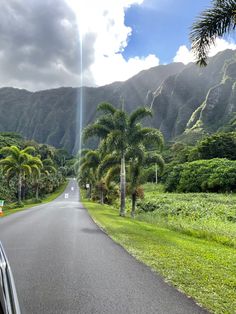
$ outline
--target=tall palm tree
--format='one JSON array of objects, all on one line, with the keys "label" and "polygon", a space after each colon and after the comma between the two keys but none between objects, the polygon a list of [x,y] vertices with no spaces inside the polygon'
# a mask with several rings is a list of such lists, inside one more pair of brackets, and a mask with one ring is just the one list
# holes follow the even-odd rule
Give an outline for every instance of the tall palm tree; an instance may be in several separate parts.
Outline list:
[{"label": "tall palm tree", "polygon": [[35,186],[36,200],[39,200],[39,194],[40,180],[42,176],[43,175],[47,177],[51,174],[53,173],[55,174],[56,173],[56,169],[54,166],[53,161],[49,158],[47,158],[41,161],[40,156],[36,156],[38,157],[32,157],[31,160],[32,165],[31,166],[32,170],[32,174],[35,182]]},{"label": "tall palm tree", "polygon": [[[150,166],[156,165],[159,167],[161,174],[164,168],[164,161],[160,154],[156,152],[149,152],[145,150],[145,146],[142,144],[135,147],[130,147],[126,154],[126,161],[128,189],[129,189],[131,196],[132,203],[131,216],[134,217],[138,190],[141,185],[146,182],[149,175],[153,172],[153,168]],[[116,154],[110,154],[102,161],[98,169],[98,172],[106,172],[107,174],[105,178],[106,185],[109,185],[112,180],[113,182],[115,178],[120,170],[120,166],[119,159]]]},{"label": "tall palm tree", "polygon": [[211,45],[215,43],[216,37],[221,37],[226,34],[235,29],[236,25],[236,0],[212,0],[212,7],[202,12],[200,16],[194,24],[193,22],[192,29],[190,34],[190,38],[192,42],[192,49],[196,57],[197,63],[201,66],[207,66],[207,56]]},{"label": "tall palm tree", "polygon": [[105,162],[108,164],[116,161],[118,157],[120,161],[120,215],[124,217],[125,213],[126,180],[126,154],[130,147],[135,147],[142,143],[148,144],[156,142],[160,146],[163,142],[163,138],[161,134],[158,130],[151,128],[144,128],[140,122],[143,119],[149,116],[152,116],[152,112],[148,109],[143,107],[137,109],[129,115],[129,114],[122,109],[117,109],[109,103],[103,103],[98,106],[98,110],[103,112],[103,113],[94,124],[89,125],[84,131],[84,139],[94,136],[98,136],[102,141],[101,145],[106,152],[115,152],[106,158]]},{"label": "tall palm tree", "polygon": [[30,154],[35,152],[35,149],[32,147],[28,147],[22,150],[15,146],[11,146],[9,147],[5,147],[0,150],[1,155],[6,155],[6,157],[0,161],[0,165],[4,166],[3,167],[3,171],[6,175],[8,178],[17,177],[18,193],[18,201],[20,204],[21,200],[22,182],[22,181],[25,176],[30,175],[31,175],[33,166],[32,159],[33,158]]},{"label": "tall palm tree", "polygon": [[[89,183],[89,198],[91,198],[91,196],[92,186],[96,184],[98,189],[99,189],[100,195],[100,201],[102,205],[104,202],[104,194],[105,188],[104,181],[102,177],[102,175],[98,174],[98,168],[103,158],[103,155],[101,150],[97,149],[98,150],[86,150],[86,152],[82,158],[80,160],[79,170],[80,176],[84,174],[85,172],[88,176],[87,179],[90,182],[86,181]],[[91,176],[90,174],[91,171]]]},{"label": "tall palm tree", "polygon": [[138,188],[141,187],[142,184],[146,182],[149,175],[153,170],[151,166],[155,165],[160,168],[160,173],[162,173],[164,169],[164,161],[162,157],[162,156],[157,153],[144,152],[142,158],[135,158],[131,150],[132,157],[130,158],[129,169],[129,175],[130,189],[132,204],[131,213],[131,217],[134,217],[135,213],[137,196],[138,192]]}]

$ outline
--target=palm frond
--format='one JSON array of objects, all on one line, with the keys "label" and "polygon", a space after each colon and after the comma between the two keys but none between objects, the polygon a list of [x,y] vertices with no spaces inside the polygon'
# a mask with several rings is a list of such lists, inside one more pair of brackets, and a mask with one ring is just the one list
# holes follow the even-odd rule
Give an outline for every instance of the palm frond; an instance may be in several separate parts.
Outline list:
[{"label": "palm frond", "polygon": [[163,172],[164,169],[165,163],[161,155],[157,154],[152,154],[154,155],[148,155],[145,160],[145,165],[148,166],[155,164],[159,167],[160,171],[160,173],[164,173]]},{"label": "palm frond", "polygon": [[100,161],[100,159],[99,152],[94,150],[90,150],[85,156],[85,159],[87,159],[89,164],[96,166],[98,166],[98,165]]},{"label": "palm frond", "polygon": [[35,177],[39,177],[41,173],[40,168],[35,164],[31,166],[30,165],[31,170]]},{"label": "palm frond", "polygon": [[104,127],[108,130],[112,131],[113,129],[114,131],[114,124],[113,120],[112,115],[104,115],[100,117],[99,118],[96,123],[103,126]]},{"label": "palm frond", "polygon": [[125,137],[124,139],[124,134],[121,129],[116,129],[108,134],[106,141],[107,148],[110,150],[124,150],[124,147],[126,143],[127,139]]},{"label": "palm frond", "polygon": [[195,23],[193,24],[192,29],[190,34],[190,38],[192,42],[192,50],[196,56],[197,64],[201,66],[206,66],[208,53],[211,45],[214,44],[217,37],[221,37],[225,34],[235,29],[236,23],[235,19],[236,13],[236,4],[235,0],[227,0],[219,1],[213,1],[213,7],[203,12]]},{"label": "palm frond", "polygon": [[32,157],[32,155],[29,159],[28,164],[33,166],[34,165],[35,165],[39,168],[43,168],[43,164],[41,160],[42,159],[40,159],[37,157]]},{"label": "palm frond", "polygon": [[7,157],[4,159],[0,160],[0,165],[5,166],[9,166],[10,167],[14,165],[15,163],[14,159],[11,157]]},{"label": "palm frond", "polygon": [[124,132],[126,131],[128,127],[128,123],[129,119],[128,120],[128,115],[125,111],[121,110],[117,110],[114,115],[114,129],[117,129]]},{"label": "palm frond", "polygon": [[126,160],[131,162],[131,163],[135,161],[141,164],[144,160],[145,156],[145,149],[143,145],[138,145],[136,146],[130,146],[127,151],[126,156]]},{"label": "palm frond", "polygon": [[103,176],[106,171],[110,168],[114,166],[116,166],[120,164],[120,159],[115,155],[107,155],[101,163],[98,168],[98,173],[99,177]]},{"label": "palm frond", "polygon": [[97,111],[102,111],[104,113],[108,113],[113,115],[117,109],[111,104],[107,102],[104,102],[100,103],[97,107]]},{"label": "palm frond", "polygon": [[142,138],[143,136],[143,143],[146,148],[151,149],[158,149],[162,150],[164,143],[164,139],[162,134],[158,129],[148,128],[144,128],[140,131]]},{"label": "palm frond", "polygon": [[139,108],[133,112],[131,114],[129,118],[129,124],[131,128],[135,123],[136,123],[141,120],[149,116],[152,117],[152,111],[149,109],[144,107],[140,107],[142,108]]},{"label": "palm frond", "polygon": [[29,165],[25,164],[22,165],[22,169],[24,173],[24,174],[29,175],[33,174],[32,173],[31,167]]},{"label": "palm frond", "polygon": [[[112,166],[108,171],[105,177],[105,183],[108,188],[109,186],[113,180],[114,182],[117,176],[118,177],[119,177],[120,169],[120,165],[114,165],[116,166]],[[119,182],[119,179],[118,180]]]},{"label": "palm frond", "polygon": [[0,150],[0,154],[5,155],[10,155],[16,159],[17,160],[20,154],[20,149],[18,147],[14,146],[9,146],[11,147],[4,147]]},{"label": "palm frond", "polygon": [[89,125],[84,129],[83,134],[83,140],[85,141],[92,137],[96,136],[100,138],[104,138],[109,132],[109,129],[104,126],[97,123],[96,123]]},{"label": "palm frond", "polygon": [[21,153],[31,154],[35,152],[35,148],[33,146],[29,146],[27,147],[21,151],[23,152]]}]

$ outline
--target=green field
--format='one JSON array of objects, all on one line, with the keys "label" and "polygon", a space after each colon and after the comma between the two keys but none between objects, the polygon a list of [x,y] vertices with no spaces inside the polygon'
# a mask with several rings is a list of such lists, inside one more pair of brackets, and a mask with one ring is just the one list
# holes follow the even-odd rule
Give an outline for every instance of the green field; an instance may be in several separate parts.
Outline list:
[{"label": "green field", "polygon": [[[162,193],[160,186],[158,187],[154,184],[147,184],[144,186],[145,192],[145,199],[139,202],[139,210],[136,219],[181,232],[194,236],[211,240],[234,247],[236,247],[236,194],[198,193],[190,193],[186,194],[180,193]],[[144,212],[141,208],[148,209],[156,209],[152,212]]]},{"label": "green field", "polygon": [[235,213],[236,196],[232,195],[202,194],[164,194],[154,185],[145,185],[146,196],[142,203],[150,201],[158,203],[158,209],[150,213],[138,213],[135,219],[118,217],[118,209],[106,205],[102,206],[92,202],[84,202],[85,207],[88,208],[90,214],[94,219],[114,240],[122,245],[134,256],[162,275],[169,282],[188,295],[193,297],[197,302],[212,312],[219,314],[225,313],[230,314],[236,313],[236,261],[235,240],[236,225],[233,218]]}]

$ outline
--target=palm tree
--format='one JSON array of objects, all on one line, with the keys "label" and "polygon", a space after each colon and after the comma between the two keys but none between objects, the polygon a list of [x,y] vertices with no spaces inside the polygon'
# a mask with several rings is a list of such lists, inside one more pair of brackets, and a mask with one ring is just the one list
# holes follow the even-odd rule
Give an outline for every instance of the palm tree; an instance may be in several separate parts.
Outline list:
[{"label": "palm tree", "polygon": [[36,200],[40,199],[39,198],[39,181],[41,174],[41,169],[43,168],[43,164],[40,158],[40,156],[34,157],[30,156],[29,160],[29,164],[31,168],[32,175],[35,182],[36,188]]},{"label": "palm tree", "polygon": [[86,181],[89,180],[89,198],[91,198],[91,196],[92,186],[96,184],[98,189],[100,192],[100,201],[102,205],[104,202],[104,198],[105,186],[104,181],[102,177],[102,175],[99,175],[97,170],[103,158],[103,155],[101,150],[97,149],[98,150],[86,150],[86,154],[85,152],[84,155],[80,160],[79,167],[79,175],[87,174],[88,177],[87,177]]},{"label": "palm tree", "polygon": [[201,66],[207,66],[207,56],[211,45],[215,43],[216,37],[221,37],[225,34],[235,29],[236,23],[236,0],[212,0],[212,7],[201,13],[200,17],[197,20],[192,26],[192,29],[190,34],[190,38],[192,42],[192,49],[196,57],[197,63]]},{"label": "palm tree", "polygon": [[28,175],[31,175],[32,171],[32,158],[33,158],[30,154],[36,151],[35,150],[34,148],[30,146],[22,150],[15,146],[11,146],[9,147],[5,147],[0,150],[1,155],[6,155],[6,157],[0,161],[0,165],[4,166],[3,167],[3,171],[9,179],[10,179],[16,176],[17,177],[18,193],[18,202],[21,203],[21,199],[22,183],[23,178]]},{"label": "palm tree", "polygon": [[47,158],[41,161],[39,156],[35,157],[32,157],[31,160],[32,164],[31,169],[32,167],[32,172],[35,183],[36,196],[36,200],[39,200],[39,194],[40,180],[42,176],[43,175],[47,177],[51,174],[53,173],[55,174],[56,173],[56,169],[54,166],[53,161],[49,158]]},{"label": "palm tree", "polygon": [[[164,161],[162,157],[156,152],[149,152],[145,150],[145,146],[141,144],[141,145],[135,147],[131,147],[126,154],[126,161],[128,188],[130,192],[131,196],[132,202],[131,216],[134,217],[137,197],[138,191],[142,184],[146,182],[148,177],[153,171],[152,165],[157,165],[162,173],[164,166]],[[116,154],[110,154],[102,161],[98,169],[98,172],[107,172],[105,179],[106,184],[108,187],[111,181],[115,181],[114,179],[120,171],[120,164],[119,159]]]},{"label": "palm tree", "polygon": [[151,128],[144,128],[140,122],[143,119],[149,116],[152,116],[152,112],[148,109],[143,107],[139,108],[130,114],[126,113],[123,109],[117,109],[110,104],[106,103],[103,103],[98,106],[98,110],[103,112],[103,113],[94,124],[89,125],[84,131],[84,139],[94,136],[98,136],[102,140],[101,145],[104,151],[109,152],[113,152],[113,154],[106,157],[104,165],[109,164],[116,163],[118,158],[120,161],[120,191],[121,195],[120,200],[120,216],[125,216],[126,177],[126,154],[130,147],[136,147],[143,142],[146,145],[153,143],[160,145],[163,143],[163,138],[161,134],[158,130]]},{"label": "palm tree", "polygon": [[[143,153],[141,158],[132,157],[130,158],[129,169],[129,175],[130,189],[132,204],[131,213],[131,217],[134,217],[135,213],[137,196],[138,194],[138,190],[141,186],[141,184],[145,183],[147,180],[147,178],[153,170],[150,166],[156,165],[156,167],[159,167],[161,173],[163,172],[164,168],[164,162],[163,157],[156,153],[143,152],[143,149],[142,151]],[[132,153],[132,149],[131,152],[131,156],[135,156]],[[141,152],[140,155],[141,157]]]}]

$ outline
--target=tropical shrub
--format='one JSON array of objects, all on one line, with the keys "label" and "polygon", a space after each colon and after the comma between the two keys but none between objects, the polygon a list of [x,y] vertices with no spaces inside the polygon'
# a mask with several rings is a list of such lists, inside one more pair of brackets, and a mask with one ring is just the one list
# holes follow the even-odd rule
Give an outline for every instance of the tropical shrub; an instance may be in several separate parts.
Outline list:
[{"label": "tropical shrub", "polygon": [[236,191],[236,161],[232,161],[225,159],[221,159],[217,159],[205,160],[201,160],[190,162],[180,165],[175,166],[168,176],[165,185],[166,191],[173,192],[171,191],[184,192],[227,192]]}]

